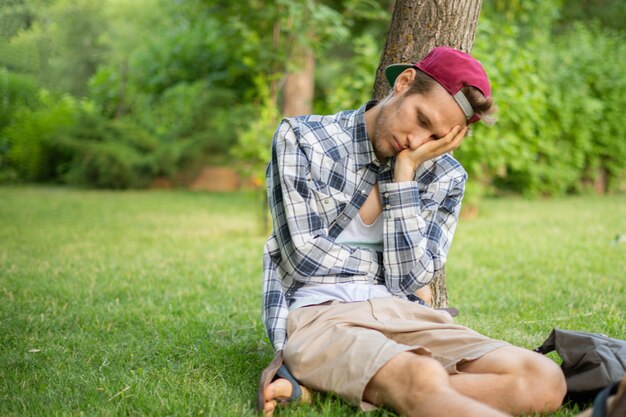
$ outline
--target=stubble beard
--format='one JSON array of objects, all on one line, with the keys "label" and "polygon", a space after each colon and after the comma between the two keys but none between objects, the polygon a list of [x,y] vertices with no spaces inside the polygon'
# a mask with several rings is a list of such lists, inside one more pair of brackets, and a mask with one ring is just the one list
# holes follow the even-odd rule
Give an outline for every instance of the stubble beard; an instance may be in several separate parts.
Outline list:
[{"label": "stubble beard", "polygon": [[391,110],[388,105],[383,105],[376,120],[373,144],[374,151],[379,161],[385,163],[390,158],[394,156],[395,152],[390,148],[389,127],[388,129],[389,119],[388,113]]}]

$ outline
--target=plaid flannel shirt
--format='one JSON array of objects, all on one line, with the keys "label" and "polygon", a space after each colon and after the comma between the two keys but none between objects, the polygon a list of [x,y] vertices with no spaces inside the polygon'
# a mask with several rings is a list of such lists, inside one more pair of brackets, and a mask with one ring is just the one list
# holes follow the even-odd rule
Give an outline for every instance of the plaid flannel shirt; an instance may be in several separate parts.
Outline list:
[{"label": "plaid flannel shirt", "polygon": [[[436,271],[443,267],[457,223],[467,175],[461,165],[448,153],[420,165],[413,181],[393,182],[393,158],[384,166],[378,161],[366,131],[364,114],[371,102],[355,111],[346,111],[330,116],[304,116],[284,119],[277,128],[272,142],[271,159],[266,172],[267,193],[273,221],[273,231],[265,245],[263,259],[263,318],[270,340],[276,350],[282,349],[287,339],[288,304],[294,292],[306,283],[361,283],[384,284],[396,296],[419,301],[414,292],[431,281]],[[379,186],[384,218],[383,252],[335,243],[335,239],[355,216],[377,182]]]}]

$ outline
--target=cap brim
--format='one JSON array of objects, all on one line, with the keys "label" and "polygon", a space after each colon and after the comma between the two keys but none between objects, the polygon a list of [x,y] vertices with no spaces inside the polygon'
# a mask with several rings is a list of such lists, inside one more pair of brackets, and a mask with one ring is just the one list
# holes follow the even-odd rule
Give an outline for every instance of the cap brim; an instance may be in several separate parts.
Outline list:
[{"label": "cap brim", "polygon": [[390,85],[393,86],[397,77],[403,72],[407,69],[416,67],[412,64],[391,64],[385,68],[384,72],[387,79]]}]

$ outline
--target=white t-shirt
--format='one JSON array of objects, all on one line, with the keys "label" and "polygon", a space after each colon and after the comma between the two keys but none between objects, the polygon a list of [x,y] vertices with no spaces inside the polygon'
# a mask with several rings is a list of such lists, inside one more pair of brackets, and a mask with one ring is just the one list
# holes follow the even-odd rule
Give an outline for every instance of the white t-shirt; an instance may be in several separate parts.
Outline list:
[{"label": "white t-shirt", "polygon": [[[333,300],[337,300],[345,302],[356,302],[376,298],[393,296],[384,285],[377,285],[366,283],[340,283],[336,284],[306,284],[297,290],[292,296],[293,303],[289,306],[289,310],[310,305],[318,304]],[[336,243],[340,243],[349,246],[374,249],[383,251],[383,221],[382,214],[370,225],[365,224],[358,213],[336,239]]]}]

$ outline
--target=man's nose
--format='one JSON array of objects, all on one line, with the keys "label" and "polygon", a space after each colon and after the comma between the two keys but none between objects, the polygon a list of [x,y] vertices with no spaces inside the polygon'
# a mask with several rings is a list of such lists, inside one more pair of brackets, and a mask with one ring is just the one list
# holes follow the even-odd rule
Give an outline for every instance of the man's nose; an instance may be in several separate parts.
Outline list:
[{"label": "man's nose", "polygon": [[419,129],[409,134],[407,138],[409,143],[408,144],[411,150],[414,150],[427,141],[431,134],[424,129]]}]

